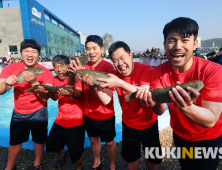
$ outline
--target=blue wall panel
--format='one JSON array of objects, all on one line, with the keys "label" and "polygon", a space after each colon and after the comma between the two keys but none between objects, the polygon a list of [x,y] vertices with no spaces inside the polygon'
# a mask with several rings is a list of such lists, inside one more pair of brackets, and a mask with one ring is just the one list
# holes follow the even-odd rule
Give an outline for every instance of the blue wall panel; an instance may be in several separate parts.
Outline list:
[{"label": "blue wall panel", "polygon": [[29,22],[22,22],[23,29],[29,29],[30,27],[29,26]]},{"label": "blue wall panel", "polygon": [[30,34],[28,35],[24,34],[24,39],[30,39]]},{"label": "blue wall panel", "polygon": [[32,1],[28,0],[27,1],[26,5],[29,7],[31,7],[31,2]]},{"label": "blue wall panel", "polygon": [[20,6],[25,5],[26,7],[26,0],[20,0]]},{"label": "blue wall panel", "polygon": [[27,15],[27,6],[20,6],[20,7],[21,14],[25,14],[24,13]]},{"label": "blue wall panel", "polygon": [[[52,13],[47,9],[40,4],[35,0],[20,0],[20,7],[21,15],[23,30],[23,35],[25,39],[29,38],[33,38],[39,43],[43,42],[41,44],[47,46],[47,38],[46,29],[45,18],[44,14],[45,12],[49,14],[52,18],[54,18],[72,31],[78,36],[79,40],[79,46],[81,49],[81,45],[80,36],[78,32],[77,32],[73,29],[67,24]],[[29,31],[27,30],[28,28],[29,30]]]},{"label": "blue wall panel", "polygon": [[23,29],[23,34],[30,34],[30,30],[28,29]]},{"label": "blue wall panel", "polygon": [[24,22],[28,22],[28,18],[27,14],[23,13],[21,15],[23,23]]},{"label": "blue wall panel", "polygon": [[[20,0],[20,8],[22,16],[23,33],[24,37],[28,38],[27,37],[33,38],[39,43],[41,43],[41,38],[46,39],[46,33],[45,34],[41,34],[41,32],[46,32],[45,24],[44,11],[44,9],[37,1],[33,0]],[[44,41],[42,45],[47,45],[47,41]],[[27,30],[24,30],[28,28],[29,30],[29,34]],[[33,13],[32,11],[34,10],[35,12]],[[26,34],[28,33],[29,35]],[[42,37],[43,36],[45,37]]]}]

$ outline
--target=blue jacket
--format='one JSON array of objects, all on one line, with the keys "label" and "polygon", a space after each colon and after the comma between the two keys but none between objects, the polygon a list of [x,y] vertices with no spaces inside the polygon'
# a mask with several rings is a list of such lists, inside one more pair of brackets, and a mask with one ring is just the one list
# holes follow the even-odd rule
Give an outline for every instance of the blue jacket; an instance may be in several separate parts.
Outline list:
[{"label": "blue jacket", "polygon": [[218,62],[218,64],[221,64],[222,66],[222,54],[220,54],[220,58]]}]

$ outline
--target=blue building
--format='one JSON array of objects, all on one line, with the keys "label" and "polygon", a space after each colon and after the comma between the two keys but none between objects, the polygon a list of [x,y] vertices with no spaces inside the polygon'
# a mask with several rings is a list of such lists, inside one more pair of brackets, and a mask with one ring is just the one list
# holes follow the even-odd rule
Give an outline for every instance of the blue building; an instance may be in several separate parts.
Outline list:
[{"label": "blue building", "polygon": [[0,32],[0,57],[4,56],[10,52],[12,56],[16,57],[20,57],[20,43],[25,39],[35,39],[41,46],[41,56],[53,56],[57,54],[69,55],[70,56],[74,55],[76,51],[81,51],[81,43],[80,34],[76,31],[54,14],[35,0],[19,0],[20,8],[3,8],[2,0],[0,0],[0,19],[1,23]]}]

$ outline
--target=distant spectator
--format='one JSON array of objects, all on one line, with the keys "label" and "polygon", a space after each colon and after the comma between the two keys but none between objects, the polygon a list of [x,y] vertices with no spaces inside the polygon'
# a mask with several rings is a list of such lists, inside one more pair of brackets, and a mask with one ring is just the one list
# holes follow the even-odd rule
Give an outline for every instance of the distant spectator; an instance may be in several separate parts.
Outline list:
[{"label": "distant spectator", "polygon": [[197,55],[200,55],[199,50],[199,48],[195,48],[197,49],[195,50]]},{"label": "distant spectator", "polygon": [[11,58],[11,53],[9,52],[6,56],[7,63]]},{"label": "distant spectator", "polygon": [[8,65],[8,63],[6,59],[7,58],[3,58],[2,60],[4,64]]},{"label": "distant spectator", "polygon": [[219,59],[220,59],[219,56],[216,55],[216,52],[212,52],[209,54],[210,56],[208,60],[213,62],[218,63]]},{"label": "distant spectator", "polygon": [[159,48],[158,49],[157,53],[159,58],[160,56],[161,58],[161,52]]},{"label": "distant spectator", "polygon": [[200,53],[196,50],[194,50],[193,53],[194,56],[200,57]]},{"label": "distant spectator", "polygon": [[48,56],[47,59],[47,61],[51,61],[51,57],[50,59],[51,56]]},{"label": "distant spectator", "polygon": [[148,55],[150,52],[148,48],[147,47],[146,54]]},{"label": "distant spectator", "polygon": [[157,47],[156,49],[155,47],[155,53],[157,56],[158,51]]},{"label": "distant spectator", "polygon": [[152,46],[151,53],[154,53],[155,52],[155,48],[153,47]]},{"label": "distant spectator", "polygon": [[219,64],[221,64],[222,66],[222,48],[219,49],[220,53],[218,63]]},{"label": "distant spectator", "polygon": [[14,61],[14,63],[19,63],[20,61],[19,57],[18,59],[17,57]]},{"label": "distant spectator", "polygon": [[11,64],[12,62],[11,58],[8,62],[8,64]]}]

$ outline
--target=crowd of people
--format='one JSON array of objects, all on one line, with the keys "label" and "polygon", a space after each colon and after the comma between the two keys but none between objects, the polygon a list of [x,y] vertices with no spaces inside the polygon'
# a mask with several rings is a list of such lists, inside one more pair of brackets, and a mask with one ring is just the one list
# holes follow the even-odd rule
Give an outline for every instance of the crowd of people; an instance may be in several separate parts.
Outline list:
[{"label": "crowd of people", "polygon": [[[0,60],[1,66],[5,66],[10,64],[12,63],[16,63],[23,62],[23,59],[21,58],[16,58],[10,57],[10,59],[7,59],[7,57],[0,57]],[[52,60],[54,56],[39,56],[38,61],[39,62],[52,62]],[[69,60],[73,60],[75,58],[74,54],[73,56],[68,56]]]},{"label": "crowd of people", "polygon": [[138,52],[140,53],[134,54],[133,52],[133,57],[136,58],[143,58],[156,59],[154,60],[161,59],[166,59],[167,57],[166,58],[166,53],[164,52],[160,52],[162,51],[158,48],[151,47],[153,48],[150,50],[147,48],[146,51],[145,51],[142,53]]},{"label": "crowd of people", "polygon": [[[10,138],[8,152],[8,161],[5,170],[16,170],[15,161],[22,147],[22,143],[29,141],[30,130],[32,134],[32,139],[35,144],[35,151],[34,170],[44,170],[41,160],[45,143],[47,152],[56,152],[58,156],[57,168],[63,166],[69,152],[72,163],[77,163],[77,170],[84,170],[84,165],[82,155],[84,151],[85,130],[90,138],[93,157],[93,164],[91,170],[102,170],[103,166],[100,156],[101,148],[101,142],[105,142],[110,162],[110,170],[119,169],[115,166],[116,156],[116,146],[114,139],[116,135],[115,126],[115,114],[113,100],[114,91],[117,92],[122,112],[122,150],[121,154],[126,163],[127,170],[137,170],[139,165],[138,160],[141,156],[141,143],[145,151],[149,150],[146,155],[153,155],[145,158],[145,165],[150,170],[156,170],[158,165],[162,162],[162,154],[159,137],[158,124],[158,119],[166,110],[166,104],[155,102],[149,90],[151,88],[164,88],[189,81],[200,80],[205,84],[201,92],[191,87],[184,89],[179,86],[175,86],[168,93],[171,103],[167,103],[169,110],[173,132],[174,145],[178,148],[193,149],[193,160],[188,156],[180,157],[179,161],[182,170],[216,170],[220,160],[219,151],[214,153],[215,157],[206,157],[205,153],[200,151],[201,148],[217,149],[222,147],[222,99],[221,95],[222,89],[222,78],[220,74],[222,70],[220,65],[193,55],[198,43],[197,36],[199,28],[197,22],[189,18],[179,17],[166,24],[163,30],[164,38],[164,47],[168,61],[156,67],[133,61],[133,54],[127,44],[122,41],[114,42],[109,49],[109,56],[112,61],[113,65],[102,58],[104,50],[102,37],[95,35],[88,36],[85,43],[87,56],[91,59],[83,67],[79,60],[75,61],[63,55],[57,55],[51,60],[57,76],[53,77],[52,73],[44,67],[38,64],[39,54],[42,47],[34,40],[24,40],[21,44],[21,54],[23,62],[10,64],[3,69],[0,75],[0,95],[10,90],[7,85],[14,85],[14,107],[10,127]],[[58,114],[48,136],[47,134],[48,114],[47,103],[48,98],[58,101]],[[94,71],[107,72],[110,78],[96,78],[104,84],[96,85],[93,81],[93,77],[89,74]],[[40,84],[45,84],[49,86],[60,86],[58,94],[50,93]],[[42,74],[37,75],[23,69],[37,67],[43,70]],[[159,50],[147,50],[146,55],[161,57]],[[128,103],[125,99],[125,95],[136,92],[135,98]],[[38,89],[29,94],[25,90],[38,84]],[[88,74],[73,76],[81,69],[87,69]],[[25,81],[19,84],[17,75],[20,71]],[[73,90],[68,93],[62,86],[69,86]],[[72,76],[65,76],[67,71],[76,73]],[[68,150],[63,150],[66,143]]]},{"label": "crowd of people", "polygon": [[1,62],[0,60],[0,62],[5,64],[6,65],[10,64],[11,63],[16,63],[23,62],[23,60],[19,58],[13,58],[13,57],[8,60],[7,59],[6,57],[0,57]]},{"label": "crowd of people", "polygon": [[[142,53],[134,53],[132,49],[131,48],[132,55],[133,53],[133,58],[143,58],[156,59],[154,60],[161,59],[167,59],[167,57],[166,52],[161,52],[159,48],[155,48],[153,47],[150,51],[148,48]],[[222,64],[222,48],[219,49],[220,54],[218,54],[215,52],[214,51],[209,53],[205,55],[201,55],[198,50],[198,48],[197,47],[194,51],[193,49],[193,54],[194,56],[203,58],[216,63],[221,64]],[[16,58],[10,57],[9,61],[8,59],[7,61],[7,57],[0,57],[0,63],[4,63],[6,65],[13,63],[23,62],[22,58]],[[51,59],[55,56],[39,56],[38,61],[39,62],[48,62],[53,60]],[[110,59],[110,55],[106,56],[106,54],[102,54],[102,58]],[[72,56],[68,56],[69,59],[72,60],[76,57],[74,55]]]},{"label": "crowd of people", "polygon": [[222,48],[219,49],[219,54],[218,54],[214,51],[207,53],[205,56],[200,54],[199,51],[199,50],[197,47],[196,50],[193,51],[193,55],[199,57],[203,58],[216,63],[221,64],[222,64]]}]

